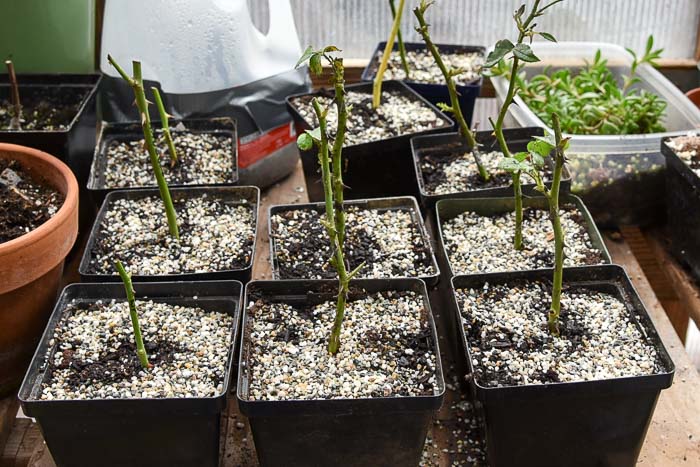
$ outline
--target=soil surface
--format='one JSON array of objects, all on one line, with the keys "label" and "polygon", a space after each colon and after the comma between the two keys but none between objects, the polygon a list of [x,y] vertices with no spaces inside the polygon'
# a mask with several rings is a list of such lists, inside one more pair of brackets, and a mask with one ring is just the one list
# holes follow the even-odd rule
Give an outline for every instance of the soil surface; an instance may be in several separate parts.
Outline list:
[{"label": "soil surface", "polygon": [[[379,108],[372,108],[372,95],[370,91],[365,92],[350,90],[346,96],[346,104],[350,109],[348,118],[346,136],[344,147],[375,141],[382,140],[401,135],[418,133],[439,127],[446,127],[447,123],[433,110],[416,96],[407,92],[401,92],[394,90],[384,90],[382,96]],[[293,102],[302,117],[314,128],[319,125],[311,103],[313,98],[317,97],[322,107],[330,107],[327,117],[329,137],[331,141],[335,136],[335,131],[337,127],[337,110],[335,105],[330,105],[334,96],[326,89],[317,94],[301,96]]]},{"label": "soil surface", "polygon": [[[431,53],[426,49],[405,52],[410,75],[408,81],[413,82],[444,85],[445,80]],[[465,70],[454,78],[458,86],[464,86],[478,80],[484,60],[483,54],[462,52],[448,53],[439,48],[440,56],[448,69],[460,69]],[[388,80],[394,79],[401,80],[406,78],[399,51],[392,51],[383,79]],[[380,50],[374,60],[374,77],[384,50]]]},{"label": "soil surface", "polygon": [[[347,209],[346,228],[345,256],[351,270],[365,262],[357,277],[416,277],[432,275],[437,272],[433,264],[433,255],[429,242],[422,235],[414,219],[415,214],[407,209],[380,210],[376,209],[362,209],[352,206]],[[276,214],[272,218],[272,239],[277,269],[280,279],[336,278],[335,270],[328,262],[332,254],[327,233],[321,222],[326,214],[314,209],[293,209]]]},{"label": "soil surface", "polygon": [[551,302],[551,282],[518,282],[504,285],[485,285],[476,289],[457,289],[456,293],[463,319],[464,330],[471,349],[476,378],[480,384],[490,387],[593,380],[654,374],[663,369],[656,350],[619,295],[579,286],[565,287],[562,296],[560,327],[560,337],[553,337],[548,330],[547,317]]},{"label": "soil surface", "polygon": [[[21,131],[31,130],[36,131],[45,131],[66,130],[76,115],[81,105],[91,90],[87,87],[57,86],[25,86],[19,85],[20,100],[22,107]],[[19,131],[10,129],[11,121],[14,110],[11,100],[9,86],[4,85],[0,87],[0,131]]]},{"label": "soil surface", "polygon": [[[204,185],[233,183],[235,142],[230,136],[202,133],[194,133],[173,128],[171,132],[175,146],[178,160],[172,165],[165,139],[159,129],[156,146],[160,153],[160,160],[163,173],[169,185]],[[104,188],[156,186],[156,182],[148,153],[144,148],[144,140],[140,139],[128,141],[112,140],[107,148]]]},{"label": "soil surface", "polygon": [[254,400],[320,399],[432,395],[439,391],[436,370],[437,361],[431,329],[427,321],[422,297],[414,292],[382,292],[370,294],[351,294],[345,310],[345,316],[340,336],[340,348],[336,355],[330,355],[327,350],[327,339],[335,314],[335,299],[321,301],[317,304],[294,305],[252,297],[248,310],[249,322],[246,334],[248,339],[249,399]]},{"label": "soil surface", "polygon": [[49,349],[56,348],[54,356],[47,355],[48,363],[47,377],[43,385],[42,399],[82,399],[148,397],[206,397],[221,393],[228,358],[231,348],[233,318],[221,312],[207,311],[194,306],[183,306],[139,300],[136,305],[150,367],[143,369],[137,356],[128,306],[124,300],[106,300],[93,302],[74,301],[68,304],[66,311],[56,328]]},{"label": "soil surface", "polygon": [[50,219],[60,208],[64,201],[64,196],[43,181],[36,178],[22,167],[16,160],[0,159],[0,244],[21,236],[33,230]]}]

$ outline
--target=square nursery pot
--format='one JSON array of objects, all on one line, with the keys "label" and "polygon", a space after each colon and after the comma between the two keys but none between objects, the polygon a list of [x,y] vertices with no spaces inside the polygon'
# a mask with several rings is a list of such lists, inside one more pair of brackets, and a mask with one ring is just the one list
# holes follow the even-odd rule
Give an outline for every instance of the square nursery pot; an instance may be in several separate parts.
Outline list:
[{"label": "square nursery pot", "polygon": [[[464,139],[457,133],[442,133],[442,134],[419,136],[411,138],[411,149],[414,168],[414,174],[416,178],[422,207],[433,213],[437,201],[442,199],[461,198],[484,198],[513,195],[512,183],[509,176],[507,184],[468,191],[457,192],[446,194],[433,194],[427,190],[425,177],[420,163],[428,157],[437,159],[450,156],[456,153],[462,154],[471,150]],[[527,127],[521,128],[503,129],[504,137],[512,153],[527,150],[527,144],[536,136],[544,136],[544,129],[539,127]],[[482,145],[481,150],[484,154],[493,151],[500,151],[500,147],[492,130],[476,132],[476,141]],[[563,170],[560,188],[562,193],[568,193],[571,185],[571,178],[565,165]],[[534,189],[535,183],[521,183],[523,194],[530,194],[537,193]],[[553,168],[552,158],[547,158],[548,167]]]},{"label": "square nursery pot", "polygon": [[698,241],[700,237],[700,178],[667,144],[671,138],[665,138],[661,144],[661,150],[666,160],[666,210],[668,226],[668,232],[671,241],[670,248],[672,252],[684,265],[688,267],[696,279],[700,281],[700,245]]},{"label": "square nursery pot", "polygon": [[[442,270],[450,277],[457,275],[453,270],[449,261],[442,227],[443,223],[456,217],[466,212],[472,212],[486,216],[502,214],[514,211],[514,198],[510,197],[451,199],[440,200],[436,205],[436,212],[438,239],[438,258]],[[560,207],[566,204],[573,204],[582,215],[586,230],[590,237],[592,246],[600,251],[606,264],[612,264],[610,255],[602,237],[586,206],[579,197],[569,194],[560,194]],[[523,208],[535,208],[547,211],[549,207],[547,199],[542,196],[523,196]]]},{"label": "square nursery pot", "polygon": [[[108,149],[113,142],[127,142],[143,140],[143,134],[140,122],[127,122],[121,123],[103,122],[100,130],[95,149],[87,185],[90,197],[96,208],[101,205],[107,193],[120,189],[156,188],[155,176],[150,185],[124,186],[108,188],[105,181]],[[235,121],[229,118],[221,117],[213,118],[172,119],[169,123],[173,137],[178,133],[177,127],[180,123],[184,125],[187,131],[193,134],[208,134],[227,137],[227,147],[230,143],[230,157],[232,161],[232,168],[225,182],[214,184],[183,184],[169,183],[170,188],[202,186],[232,186],[238,183],[237,125]],[[153,121],[154,128],[159,129],[161,124],[157,121]]]},{"label": "square nursery pot", "polygon": [[[249,186],[233,186],[229,187],[198,187],[194,188],[184,187],[169,190],[174,201],[206,196],[217,196],[237,204],[250,206],[253,213],[253,242],[251,246],[250,259],[244,267],[228,270],[205,272],[192,272],[176,274],[142,275],[134,273],[131,277],[134,282],[153,282],[174,280],[181,281],[220,280],[238,280],[244,283],[250,280],[251,276],[256,244],[257,220],[257,213],[260,201],[260,191],[257,187]],[[94,272],[91,263],[94,259],[93,251],[101,231],[102,225],[110,206],[118,200],[135,200],[148,197],[159,197],[159,189],[141,189],[137,190],[119,190],[108,193],[98,212],[88,238],[84,252],[78,268],[82,282],[114,282],[120,280],[116,270],[109,274]],[[166,212],[161,212],[164,219]]]},{"label": "square nursery pot", "polygon": [[[29,110],[28,105],[45,95],[62,97],[77,106],[75,112],[70,115],[65,128],[46,130],[10,130],[6,128],[0,128],[0,142],[19,144],[39,149],[57,157],[67,164],[75,174],[80,186],[84,186],[89,172],[90,163],[96,140],[96,102],[95,95],[102,76],[98,74],[27,74],[17,76],[20,98],[25,112]],[[0,79],[0,102],[9,101],[11,91],[8,74],[1,74]],[[51,107],[57,107],[56,103],[50,103]],[[25,120],[29,120],[25,114]]]},{"label": "square nursery pot", "polygon": [[[275,466],[342,465],[347,467],[374,465],[419,465],[428,428],[444,397],[444,382],[439,357],[436,363],[437,394],[428,396],[383,397],[350,399],[346,398],[303,400],[259,401],[249,399],[250,378],[248,365],[250,322],[244,309],[238,381],[238,400],[240,409],[249,419],[259,461],[262,466]],[[256,296],[302,306],[320,300],[334,300],[337,292],[337,281],[257,281],[247,284],[244,304]],[[409,290],[422,294],[425,303],[435,355],[439,356],[438,340],[424,283],[418,279],[354,280],[351,284],[368,292]]]},{"label": "square nursery pot", "polygon": [[[486,443],[490,465],[494,467],[508,466],[539,467],[569,466],[574,467],[606,466],[635,467],[660,391],[671,386],[675,369],[646,309],[623,269],[615,264],[614,265],[564,269],[564,286],[583,286],[600,291],[616,294],[625,304],[645,337],[657,350],[663,370],[651,375],[586,381],[497,387],[485,387],[473,378],[472,357],[464,328],[460,325],[461,365],[467,366],[466,373],[475,401],[475,406],[484,423]],[[453,277],[452,282],[453,297],[452,302],[455,322],[463,323],[454,290],[462,288],[481,288],[487,283],[494,285],[520,281],[551,280],[552,270],[541,270]]]},{"label": "square nursery pot", "polygon": [[[393,198],[379,198],[364,200],[345,201],[344,206],[354,206],[370,210],[385,211],[400,210],[410,212],[412,220],[419,232],[425,246],[430,250],[430,262],[435,271],[434,274],[419,277],[430,287],[435,286],[439,280],[440,270],[434,253],[433,246],[416,201],[414,197],[395,197]],[[288,211],[299,210],[314,210],[320,213],[325,213],[325,203],[310,203],[306,204],[277,205],[269,207],[268,224],[268,235],[270,239],[270,261],[273,280],[283,280],[302,279],[295,277],[282,277],[279,267],[276,251],[276,241],[272,225],[272,217],[277,214]],[[362,278],[362,271],[358,276]]]},{"label": "square nursery pot", "polygon": [[[441,75],[439,84],[422,82],[407,79],[401,80],[435,106],[440,103],[449,103],[450,99],[448,90]],[[466,84],[456,86],[459,97],[461,109],[467,123],[471,125],[475,102],[480,93],[483,82],[483,77],[480,73],[478,79]],[[361,80],[365,82],[373,82],[386,44],[385,41],[378,44],[361,76]],[[486,49],[482,46],[474,46],[451,44],[435,44],[441,54],[450,53],[458,53],[469,54],[476,53],[484,57]],[[425,51],[430,55],[423,42],[404,42],[406,51]],[[398,53],[398,43],[394,43],[392,51]],[[431,63],[434,63],[431,55],[430,57]]]},{"label": "square nursery pot", "polygon": [[226,396],[233,371],[234,353],[238,330],[242,283],[235,281],[206,282],[171,282],[136,284],[135,290],[137,297],[147,297],[153,301],[201,307],[206,310],[220,310],[234,317],[232,345],[227,360],[222,392],[214,397],[102,399],[78,400],[41,400],[42,382],[48,378],[47,363],[58,349],[52,343],[56,325],[60,322],[67,304],[74,300],[82,302],[117,299],[125,300],[123,283],[87,284],[73,284],[64,289],[47,326],[19,392],[19,397],[24,413],[36,419],[53,458],[58,465],[91,466],[98,464],[106,466],[218,466],[220,434],[220,419],[227,402]]},{"label": "square nursery pot", "polygon": [[[343,175],[345,184],[349,187],[345,195],[346,199],[360,199],[393,196],[416,196],[417,190],[414,180],[412,164],[410,160],[410,137],[420,135],[438,133],[452,129],[453,121],[446,116],[437,108],[401,81],[385,81],[382,88],[383,92],[395,91],[413,100],[418,101],[434,112],[438,116],[439,125],[431,129],[413,133],[407,133],[380,140],[344,146],[343,155],[345,165]],[[324,197],[316,148],[300,152],[309,199],[313,202],[323,201]],[[329,91],[322,90],[308,94],[298,94],[287,97],[287,107],[294,120],[298,135],[307,130],[312,129],[312,122],[305,121],[293,101],[304,96],[314,96],[325,95]],[[347,86],[345,90],[372,94],[372,83],[360,83]]]}]

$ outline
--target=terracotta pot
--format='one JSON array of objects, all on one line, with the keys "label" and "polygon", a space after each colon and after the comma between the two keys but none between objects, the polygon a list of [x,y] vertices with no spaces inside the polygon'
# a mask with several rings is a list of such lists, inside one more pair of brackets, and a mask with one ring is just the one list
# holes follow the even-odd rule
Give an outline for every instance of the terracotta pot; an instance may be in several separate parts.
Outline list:
[{"label": "terracotta pot", "polygon": [[696,107],[700,108],[700,88],[695,88],[690,90],[685,94],[690,100],[691,100]]},{"label": "terracotta pot", "polygon": [[19,385],[47,322],[56,299],[62,273],[64,260],[76,240],[78,228],[78,185],[75,177],[67,165],[47,153],[23,146],[0,143],[0,158],[16,160],[27,170],[43,179],[49,184],[65,195],[65,202],[54,216],[36,229],[22,236],[0,244],[0,396],[9,392]]}]

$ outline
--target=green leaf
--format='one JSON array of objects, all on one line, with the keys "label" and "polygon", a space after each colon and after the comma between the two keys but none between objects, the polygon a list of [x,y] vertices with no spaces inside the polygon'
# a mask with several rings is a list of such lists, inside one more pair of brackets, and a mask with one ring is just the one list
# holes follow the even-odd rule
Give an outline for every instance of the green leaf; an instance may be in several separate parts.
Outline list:
[{"label": "green leaf", "polygon": [[305,130],[305,134],[307,134],[312,137],[314,141],[320,141],[322,137],[321,132],[321,127],[317,127],[311,130]]},{"label": "green leaf", "polygon": [[514,56],[525,62],[538,62],[539,58],[535,55],[532,50],[528,44],[521,43],[514,46],[513,52]]},{"label": "green leaf", "polygon": [[653,35],[650,35],[647,40],[646,45],[646,54],[648,55],[651,51],[653,47],[653,44],[654,40]]},{"label": "green leaf", "polygon": [[323,50],[324,53],[335,52],[340,52],[341,50],[335,46],[333,45],[329,45],[331,46],[326,46]]},{"label": "green leaf", "polygon": [[520,162],[524,161],[528,158],[529,154],[526,152],[518,152],[513,155],[513,158]]},{"label": "green leaf", "polygon": [[441,111],[445,112],[449,112],[451,113],[453,112],[453,108],[449,105],[443,102],[439,102],[438,104],[437,102],[437,106]]},{"label": "green leaf", "polygon": [[306,132],[299,135],[297,139],[297,147],[303,151],[307,151],[313,148],[314,142],[313,138]]},{"label": "green leaf", "polygon": [[556,38],[551,34],[546,32],[539,32],[538,34],[545,39],[552,42],[557,42]]},{"label": "green leaf", "polygon": [[321,75],[323,70],[322,71],[321,57],[319,54],[315,54],[310,57],[309,62],[309,70],[316,75]]},{"label": "green leaf", "polygon": [[539,154],[533,152],[533,153],[529,154],[531,155],[532,164],[537,168],[539,168],[543,167],[545,161],[544,157]]},{"label": "green leaf", "polygon": [[530,169],[527,163],[519,161],[513,157],[509,158],[503,158],[499,163],[499,169],[512,173]]},{"label": "green leaf", "polygon": [[536,139],[531,141],[527,144],[527,148],[530,153],[536,154],[544,158],[548,157],[551,152],[555,146],[548,141],[544,141]]},{"label": "green leaf", "polygon": [[556,143],[554,135],[548,133],[544,136],[534,136],[534,140],[541,141],[548,144],[552,148],[556,147]]},{"label": "green leaf", "polygon": [[313,48],[312,46],[308,46],[298,61],[295,66],[295,68],[297,68],[312,57],[314,55],[317,53]]},{"label": "green leaf", "polygon": [[489,54],[483,66],[485,68],[490,68],[497,64],[501,59],[515,47],[511,41],[507,39],[502,39],[497,42],[495,46],[493,51]]}]

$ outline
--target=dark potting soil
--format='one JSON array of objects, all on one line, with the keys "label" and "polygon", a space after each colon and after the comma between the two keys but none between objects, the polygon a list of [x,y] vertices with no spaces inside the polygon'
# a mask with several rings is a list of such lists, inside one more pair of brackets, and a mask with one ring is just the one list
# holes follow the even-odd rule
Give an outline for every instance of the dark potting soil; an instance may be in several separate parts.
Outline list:
[{"label": "dark potting soil", "polygon": [[[346,96],[346,104],[352,108],[349,112],[345,143],[344,147],[430,130],[439,127],[446,126],[446,122],[433,110],[416,96],[392,90],[385,90],[382,94],[379,109],[372,108],[372,95],[370,91],[365,92],[350,90]],[[319,126],[311,101],[316,96],[322,106],[330,107],[327,117],[329,137],[334,139],[337,122],[337,112],[335,106],[331,104],[334,96],[330,90],[323,90],[316,94],[300,96],[293,103],[305,121],[313,127]]]},{"label": "dark potting soil", "polygon": [[[47,131],[66,130],[77,114],[78,110],[90,91],[87,87],[53,86],[25,86],[19,85],[20,100],[22,107],[21,131]],[[10,128],[14,110],[11,100],[10,86],[0,86],[0,131],[17,131]]]},{"label": "dark potting soil", "polygon": [[33,230],[50,219],[60,208],[64,201],[64,196],[43,181],[35,177],[23,168],[16,160],[0,159],[0,243],[14,239]]},{"label": "dark potting soil", "polygon": [[[230,136],[202,133],[195,133],[182,129],[172,128],[171,132],[178,159],[173,165],[171,161],[166,142],[161,130],[157,130],[156,146],[160,149],[160,163],[167,182],[171,185],[199,185],[222,184],[232,182],[234,166],[233,143]],[[112,140],[106,150],[105,188],[115,188],[155,186],[156,182],[148,153],[144,148],[144,139],[128,141]]]},{"label": "dark potting soil", "polygon": [[[347,209],[346,226],[345,256],[351,270],[365,262],[357,277],[417,277],[436,274],[432,261],[432,251],[415,222],[410,210],[397,208],[388,210],[365,209],[352,206]],[[277,271],[281,279],[335,278],[337,274],[328,261],[332,255],[327,234],[321,222],[325,214],[315,209],[292,209],[273,215],[271,221],[272,235]]]},{"label": "dark potting soil", "polygon": [[470,346],[476,379],[482,385],[489,387],[594,380],[658,373],[663,366],[656,350],[619,295],[580,286],[568,287],[565,283],[562,295],[559,338],[552,336],[548,329],[547,318],[551,303],[551,282],[517,282],[505,285],[486,285],[477,289],[456,289],[465,332]]}]

